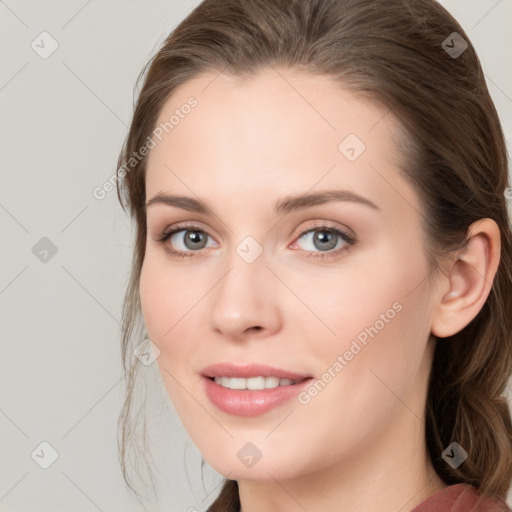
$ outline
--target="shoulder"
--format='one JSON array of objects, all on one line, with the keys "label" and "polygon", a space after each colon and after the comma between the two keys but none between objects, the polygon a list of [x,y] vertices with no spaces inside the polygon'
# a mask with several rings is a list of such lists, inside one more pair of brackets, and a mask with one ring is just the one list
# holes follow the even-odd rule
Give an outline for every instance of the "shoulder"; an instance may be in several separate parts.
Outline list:
[{"label": "shoulder", "polygon": [[438,512],[440,509],[444,512],[512,512],[505,502],[499,499],[480,495],[475,487],[462,483],[448,486],[432,495],[410,512]]}]

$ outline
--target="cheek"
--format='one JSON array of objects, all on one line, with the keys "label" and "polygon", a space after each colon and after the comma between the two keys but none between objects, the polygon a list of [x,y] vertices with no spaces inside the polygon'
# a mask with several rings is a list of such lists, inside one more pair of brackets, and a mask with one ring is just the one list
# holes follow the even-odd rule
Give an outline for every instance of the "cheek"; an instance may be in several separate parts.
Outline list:
[{"label": "cheek", "polygon": [[392,395],[383,382],[379,381],[379,377],[393,389],[405,390],[415,377],[424,357],[430,328],[429,319],[429,309],[425,279],[428,274],[428,267],[420,246],[398,248],[395,242],[386,250],[379,251],[379,257],[361,257],[360,261],[339,279],[329,281],[329,285],[321,291],[316,289],[308,298],[308,302],[334,333],[324,335],[325,342],[314,344],[314,350],[327,370],[337,361],[338,355],[343,357],[343,369],[334,373],[345,377],[336,379],[340,388],[348,387],[341,393],[354,403],[354,408],[359,401],[359,408],[374,397]]},{"label": "cheek", "polygon": [[140,291],[141,309],[147,333],[152,342],[159,348],[160,354],[156,361],[163,383],[172,402],[176,408],[186,416],[186,409],[192,405],[187,401],[188,395],[184,394],[177,382],[183,382],[183,373],[186,368],[184,362],[190,360],[189,356],[194,347],[190,342],[194,335],[188,330],[192,327],[187,321],[193,305],[197,303],[200,297],[198,289],[194,293],[195,285],[186,284],[191,282],[186,276],[186,271],[182,270],[178,271],[166,262],[164,256],[148,250],[141,270],[140,283]]},{"label": "cheek", "polygon": [[[371,249],[361,251],[350,261],[350,265],[344,266],[325,275],[325,279],[315,278],[316,286],[306,287],[306,281],[302,282],[303,288],[308,290],[305,300],[312,310],[318,314],[330,328],[332,342],[327,345],[327,351],[347,349],[352,339],[370,340],[377,330],[380,336],[387,332],[390,336],[388,343],[393,345],[401,343],[404,338],[414,337],[414,327],[426,322],[426,312],[428,308],[424,301],[425,288],[422,284],[429,272],[427,263],[420,243],[413,244],[410,237],[407,243],[398,237],[380,245],[378,251]],[[325,338],[329,338],[329,333],[325,330]]]},{"label": "cheek", "polygon": [[149,337],[159,346],[160,350],[164,350],[163,341],[171,338],[176,326],[185,318],[192,305],[198,302],[201,295],[195,284],[184,267],[177,268],[170,265],[165,256],[154,250],[148,250],[141,270],[140,283],[140,296],[142,312]]},{"label": "cheek", "polygon": [[[185,315],[183,308],[184,300],[183,295],[184,291],[174,277],[173,272],[165,271],[165,267],[150,253],[146,257],[141,271],[140,284],[140,293],[141,309],[148,336],[159,349],[161,354],[157,361],[161,365],[171,347],[169,341],[179,326],[179,319]],[[177,347],[183,346],[177,343]]]},{"label": "cheek", "polygon": [[163,313],[167,305],[168,297],[165,292],[166,288],[164,280],[162,275],[152,258],[151,253],[147,251],[141,271],[139,286],[140,290],[141,309],[148,334],[154,343],[160,345],[158,341],[161,336]]},{"label": "cheek", "polygon": [[315,344],[315,352],[320,353],[325,370],[334,374],[334,379],[324,373],[327,383],[306,407],[316,412],[310,417],[319,418],[317,428],[324,429],[322,411],[333,409],[333,404],[339,404],[339,421],[344,425],[360,425],[360,432],[356,436],[365,432],[368,436],[379,423],[385,424],[403,406],[396,397],[414,396],[411,407],[415,408],[420,416],[422,407],[419,390],[424,383],[428,362],[425,356],[429,331],[429,305],[426,299],[425,278],[428,274],[428,268],[419,246],[416,251],[410,248],[401,252],[379,252],[379,258],[352,271],[338,285],[343,284],[343,291],[334,283],[322,294],[312,297],[318,306],[323,303],[330,305],[322,309],[326,321],[337,334],[330,343]]}]

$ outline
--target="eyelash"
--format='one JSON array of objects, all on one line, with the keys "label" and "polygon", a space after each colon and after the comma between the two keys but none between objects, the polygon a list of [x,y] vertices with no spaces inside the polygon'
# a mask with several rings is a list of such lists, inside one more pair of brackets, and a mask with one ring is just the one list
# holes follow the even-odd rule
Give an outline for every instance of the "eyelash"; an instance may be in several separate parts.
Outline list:
[{"label": "eyelash", "polygon": [[[305,235],[313,231],[327,232],[336,234],[347,244],[339,249],[323,252],[308,251],[300,250],[304,253],[307,253],[306,257],[321,260],[338,256],[342,253],[351,249],[357,242],[356,238],[345,231],[339,228],[323,224],[319,224],[311,227],[300,233],[296,239],[298,240]],[[199,232],[209,236],[204,230],[192,225],[186,224],[184,225],[172,226],[160,234],[156,241],[165,246],[165,250],[173,257],[182,259],[192,257],[200,251],[188,251],[186,252],[173,250],[166,242],[175,234],[182,231],[190,231]]]}]

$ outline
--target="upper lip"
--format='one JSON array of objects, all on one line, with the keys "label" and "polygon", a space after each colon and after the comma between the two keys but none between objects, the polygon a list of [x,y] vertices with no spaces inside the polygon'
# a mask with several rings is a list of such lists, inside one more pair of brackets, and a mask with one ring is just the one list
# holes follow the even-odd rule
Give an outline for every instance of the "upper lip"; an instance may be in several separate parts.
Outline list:
[{"label": "upper lip", "polygon": [[225,362],[207,366],[201,371],[201,375],[209,378],[218,376],[235,377],[242,377],[247,378],[261,376],[268,377],[273,376],[281,378],[286,378],[292,380],[302,380],[310,377],[309,375],[301,374],[287,370],[268,365],[257,364],[237,365]]}]

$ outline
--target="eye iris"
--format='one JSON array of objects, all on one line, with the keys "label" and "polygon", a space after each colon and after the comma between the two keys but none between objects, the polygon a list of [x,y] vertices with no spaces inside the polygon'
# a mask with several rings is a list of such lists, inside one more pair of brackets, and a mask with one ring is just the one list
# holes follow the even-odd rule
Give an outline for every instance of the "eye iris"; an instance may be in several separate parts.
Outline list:
[{"label": "eye iris", "polygon": [[[336,245],[337,240],[336,239],[336,234],[331,232],[325,231],[320,231],[315,234],[313,240],[315,247],[326,250],[333,249]],[[320,246],[317,245],[317,242],[320,242]],[[327,241],[327,245],[321,245],[326,243]]]},{"label": "eye iris", "polygon": [[[205,238],[203,233],[199,231],[186,231],[185,240],[185,244],[187,248],[192,249],[203,248],[202,246],[198,247],[198,244],[204,243]],[[191,245],[188,245],[190,241]]]}]

